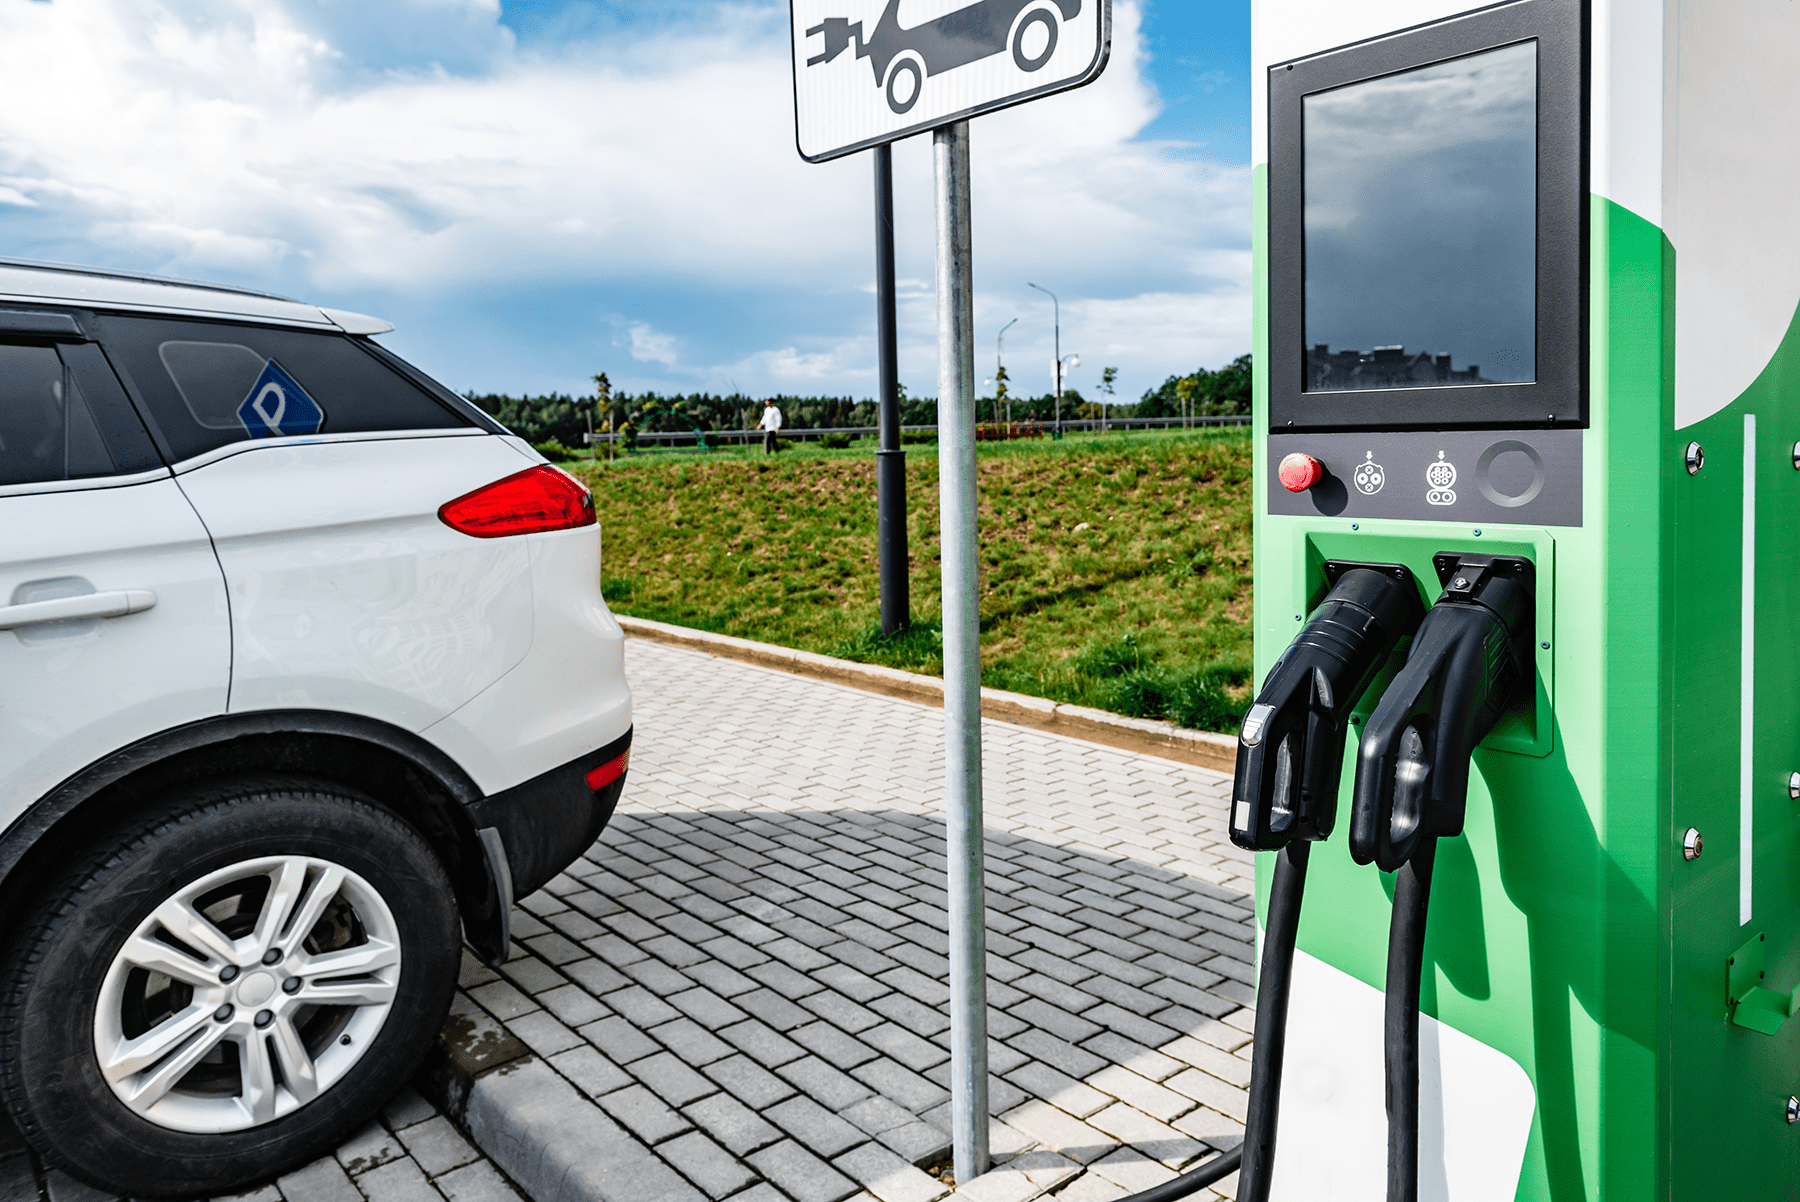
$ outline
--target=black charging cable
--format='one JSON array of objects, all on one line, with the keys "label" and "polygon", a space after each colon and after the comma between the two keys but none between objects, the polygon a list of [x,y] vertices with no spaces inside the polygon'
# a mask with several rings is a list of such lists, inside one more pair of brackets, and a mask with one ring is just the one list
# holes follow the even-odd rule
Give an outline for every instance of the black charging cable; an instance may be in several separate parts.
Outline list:
[{"label": "black charging cable", "polygon": [[1428,836],[1422,839],[1397,872],[1391,919],[1385,998],[1386,1104],[1388,1119],[1388,1202],[1416,1202],[1418,1195],[1419,1123],[1419,1043],[1421,976],[1436,838]]},{"label": "black charging cable", "polygon": [[1293,957],[1311,842],[1298,840],[1281,849],[1276,858],[1265,928],[1257,995],[1256,1036],[1252,1056],[1252,1076],[1243,1145],[1173,1179],[1119,1201],[1124,1202],[1172,1202],[1213,1184],[1242,1168],[1236,1192],[1237,1202],[1266,1202],[1271,1188]]}]

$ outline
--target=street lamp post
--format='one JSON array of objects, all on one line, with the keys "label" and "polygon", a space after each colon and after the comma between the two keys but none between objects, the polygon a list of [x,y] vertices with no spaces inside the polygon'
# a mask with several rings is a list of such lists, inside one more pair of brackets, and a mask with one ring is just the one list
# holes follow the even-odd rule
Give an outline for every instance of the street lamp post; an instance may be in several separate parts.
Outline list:
[{"label": "street lamp post", "polygon": [[[1012,325],[1017,323],[1019,319],[1015,317],[999,330],[997,337],[997,369],[995,377],[997,392],[1004,389],[1005,378],[1003,368],[1003,346],[1004,334]],[[1006,423],[1010,427],[1010,394],[1006,401]],[[1000,420],[1000,415],[998,411],[999,394],[996,398],[997,411],[996,420]]]},{"label": "street lamp post", "polygon": [[1050,296],[1053,302],[1055,350],[1054,369],[1054,423],[1055,437],[1060,439],[1062,435],[1060,412],[1060,403],[1062,392],[1063,365],[1060,350],[1060,304],[1055,294],[1048,289],[1029,282],[1029,286]]}]

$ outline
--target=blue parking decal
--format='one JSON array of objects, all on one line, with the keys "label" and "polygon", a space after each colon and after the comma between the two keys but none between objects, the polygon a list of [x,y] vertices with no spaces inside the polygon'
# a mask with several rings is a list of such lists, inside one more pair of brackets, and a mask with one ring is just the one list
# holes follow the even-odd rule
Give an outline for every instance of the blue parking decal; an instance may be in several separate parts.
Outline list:
[{"label": "blue parking decal", "polygon": [[324,423],[325,412],[280,365],[270,358],[250,393],[236,411],[250,437],[258,438],[317,434]]}]

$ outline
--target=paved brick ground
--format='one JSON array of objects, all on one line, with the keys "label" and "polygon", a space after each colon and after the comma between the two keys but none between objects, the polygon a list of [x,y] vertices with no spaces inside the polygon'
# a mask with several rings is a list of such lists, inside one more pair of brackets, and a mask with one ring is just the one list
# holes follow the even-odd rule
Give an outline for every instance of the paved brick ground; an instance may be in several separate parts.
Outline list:
[{"label": "paved brick ground", "polygon": [[[942,711],[662,645],[633,639],[628,666],[638,697],[637,738],[626,801],[599,845],[517,914],[515,955],[500,976],[470,963],[465,1010],[485,1009],[601,1110],[638,1165],[632,1202],[737,1198],[744,1202],[930,1202],[949,1190],[917,1167],[946,1158],[949,1140],[946,927],[940,804]],[[976,1202],[1016,1202],[1055,1189],[1070,1202],[1101,1202],[1156,1183],[1241,1138],[1252,1012],[1251,860],[1224,837],[1228,778],[1197,768],[992,722],[985,726],[993,1145],[1005,1168],[959,1191]]]},{"label": "paved brick ground", "polygon": [[[338,1149],[336,1153],[232,1202],[520,1202],[520,1195],[496,1168],[464,1139],[450,1123],[414,1091],[408,1088],[387,1107],[382,1117]],[[71,1179],[59,1171],[44,1172],[8,1125],[0,1120],[0,1202],[114,1202],[111,1195]]]},{"label": "paved brick ground", "polygon": [[[619,1202],[933,1202],[951,1191],[920,1168],[948,1158],[949,1095],[940,710],[635,639],[627,652],[639,710],[631,777],[622,811],[589,855],[515,911],[515,950],[502,975],[467,959],[456,1010],[466,1038],[483,1040],[501,1024],[543,1063],[502,1068],[535,1103],[584,1108],[571,1122],[602,1160]],[[1065,1202],[1110,1202],[1239,1143],[1249,1069],[1253,930],[1250,859],[1224,837],[1228,778],[1203,770],[1000,723],[984,725],[995,1171],[956,1192],[971,1202],[1022,1202],[1053,1190]],[[251,1196],[258,1202],[513,1202],[511,1186],[410,1090],[369,1131],[328,1159]],[[44,1182],[0,1141],[0,1202],[98,1202],[101,1196],[53,1173]]]}]

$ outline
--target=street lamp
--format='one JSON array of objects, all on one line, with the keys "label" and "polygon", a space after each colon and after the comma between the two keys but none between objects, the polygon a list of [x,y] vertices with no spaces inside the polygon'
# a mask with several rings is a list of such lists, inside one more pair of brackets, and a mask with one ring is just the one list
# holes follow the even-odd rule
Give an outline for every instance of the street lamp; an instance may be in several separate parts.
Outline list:
[{"label": "street lamp", "polygon": [[[1020,320],[1015,317],[999,330],[997,337],[997,368],[995,380],[996,384],[996,421],[1000,420],[999,406],[1002,395],[1006,395],[1005,388],[1006,378],[1003,367],[1003,342],[1005,332]],[[1006,422],[1010,427],[1010,398],[1008,395],[1006,405]]]},{"label": "street lamp", "polygon": [[1062,432],[1060,413],[1060,403],[1062,392],[1062,381],[1064,367],[1060,350],[1060,306],[1057,296],[1048,289],[1029,282],[1029,286],[1052,297],[1055,323],[1055,353],[1054,392],[1055,436],[1060,439]]}]

